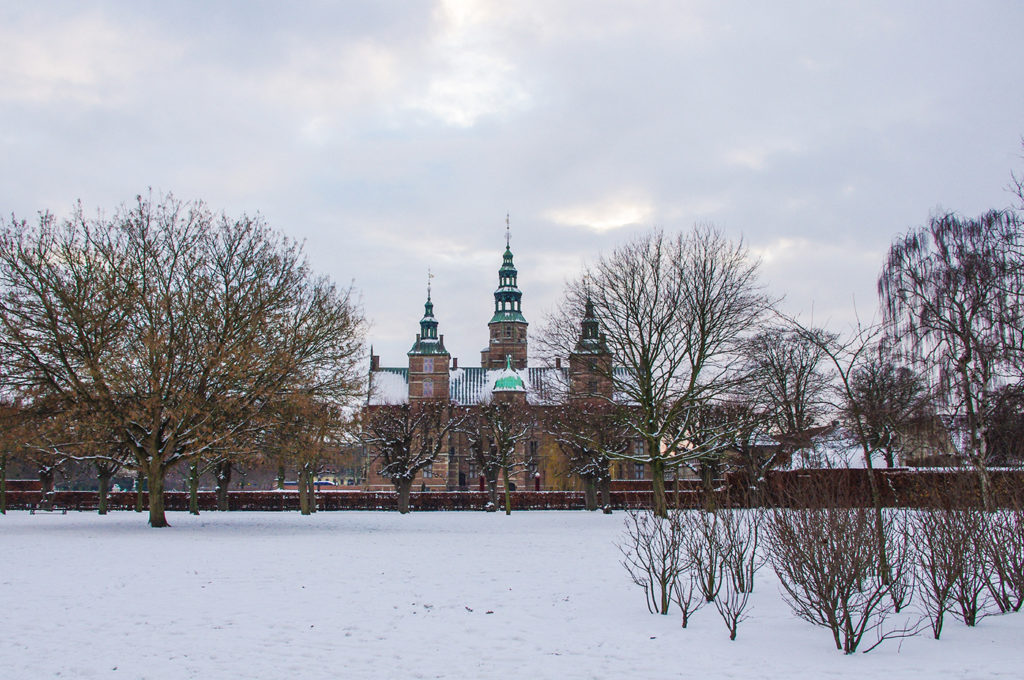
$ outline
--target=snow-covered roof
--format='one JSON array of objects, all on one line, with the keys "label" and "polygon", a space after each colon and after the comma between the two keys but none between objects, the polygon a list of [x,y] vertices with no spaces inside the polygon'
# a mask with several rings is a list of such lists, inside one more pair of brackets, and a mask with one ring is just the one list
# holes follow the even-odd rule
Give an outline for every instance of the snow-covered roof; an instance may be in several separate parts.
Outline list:
[{"label": "snow-covered roof", "polygon": [[[488,369],[480,367],[462,367],[450,370],[449,385],[449,397],[452,402],[462,405],[485,403],[490,400],[496,380],[505,375],[507,369]],[[529,367],[514,373],[523,381],[529,403],[533,405],[547,405],[561,403],[568,393],[569,387],[568,369],[563,367]],[[403,367],[382,367],[371,372],[369,405],[408,403],[408,369]],[[625,374],[624,369],[615,368],[615,380],[621,380]],[[617,401],[626,401],[623,394],[616,392],[615,397]]]},{"label": "snow-covered roof", "polygon": [[368,404],[375,405],[408,403],[408,370],[403,368],[382,368],[370,372]]}]

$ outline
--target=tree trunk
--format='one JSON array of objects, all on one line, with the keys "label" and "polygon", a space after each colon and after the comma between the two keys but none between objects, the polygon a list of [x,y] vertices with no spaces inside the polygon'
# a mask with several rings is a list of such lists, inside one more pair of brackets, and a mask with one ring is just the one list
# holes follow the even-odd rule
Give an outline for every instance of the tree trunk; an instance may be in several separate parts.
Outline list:
[{"label": "tree trunk", "polygon": [[154,458],[149,465],[148,477],[149,523],[151,527],[158,528],[170,526],[166,519],[164,501],[165,472],[161,460]]},{"label": "tree trunk", "polygon": [[704,506],[707,512],[716,512],[718,504],[714,484],[715,475],[717,471],[717,462],[709,460],[701,460],[701,477]]},{"label": "tree trunk", "polygon": [[232,473],[232,462],[229,460],[224,460],[216,463],[216,478],[217,484],[216,488],[217,508],[218,511],[229,511],[229,498],[228,494]]},{"label": "tree trunk", "polygon": [[312,466],[307,466],[305,472],[307,478],[306,481],[307,492],[309,504],[309,514],[314,514],[317,510],[317,500],[315,478],[316,475]]},{"label": "tree trunk", "polygon": [[995,504],[993,498],[991,479],[987,466],[984,461],[984,446],[982,443],[980,454],[975,456],[973,461],[978,477],[983,508],[987,514],[995,511]]},{"label": "tree trunk", "polygon": [[140,513],[143,512],[144,505],[143,498],[143,482],[145,475],[141,465],[136,472],[136,500],[135,511]]},{"label": "tree trunk", "polygon": [[495,471],[487,473],[485,476],[488,489],[489,499],[489,511],[496,511],[498,504],[498,477],[496,469]]},{"label": "tree trunk", "polygon": [[590,477],[583,478],[584,490],[584,494],[585,510],[589,511],[593,511],[597,510],[597,498],[595,482],[594,478]]},{"label": "tree trunk", "polygon": [[113,475],[112,471],[105,468],[97,468],[98,486],[98,515],[106,515],[108,512],[108,499],[110,487],[110,482]]},{"label": "tree trunk", "polygon": [[189,464],[189,477],[188,481],[189,495],[189,512],[193,515],[200,515],[198,499],[198,490],[200,478],[199,466],[198,462],[194,461]]},{"label": "tree trunk", "polygon": [[888,558],[881,496],[875,476],[871,455],[869,451],[865,449],[865,461],[869,482],[869,487],[872,500],[875,528],[875,535],[879,557],[879,574],[883,584],[890,585],[891,579],[891,570]]},{"label": "tree trunk", "polygon": [[279,464],[278,468],[277,473],[276,481],[278,490],[284,490],[286,472],[284,464]]},{"label": "tree trunk", "polygon": [[658,457],[652,457],[651,465],[652,483],[652,511],[657,517],[668,518],[668,509],[665,491],[664,476],[664,461]]},{"label": "tree trunk", "polygon": [[53,506],[54,480],[55,475],[53,468],[39,468],[38,475],[41,487],[40,509],[50,510]]},{"label": "tree trunk", "polygon": [[393,481],[398,495],[397,502],[397,509],[402,514],[407,514],[410,510],[409,506],[410,496],[413,480],[411,479],[401,479]]},{"label": "tree trunk", "polygon": [[307,486],[307,479],[304,468],[300,467],[297,473],[297,487],[299,499],[300,515],[307,515],[311,514],[310,507],[309,490]]},{"label": "tree trunk", "polygon": [[8,454],[4,453],[0,455],[0,514],[6,514],[7,508],[7,472]]},{"label": "tree trunk", "polygon": [[599,482],[601,497],[602,510],[604,514],[612,514],[610,495],[610,485],[611,481],[610,477],[603,477]]},{"label": "tree trunk", "polygon": [[504,486],[505,512],[506,516],[511,514],[510,488],[509,486],[508,469],[504,467],[502,469],[502,475]]}]

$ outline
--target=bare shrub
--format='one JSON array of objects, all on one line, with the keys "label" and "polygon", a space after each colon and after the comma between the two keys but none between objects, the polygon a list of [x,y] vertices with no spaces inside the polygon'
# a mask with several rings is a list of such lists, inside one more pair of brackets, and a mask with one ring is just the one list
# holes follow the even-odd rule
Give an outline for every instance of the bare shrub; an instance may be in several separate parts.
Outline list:
[{"label": "bare shrub", "polygon": [[883,535],[886,547],[889,582],[889,596],[895,613],[900,613],[913,599],[916,590],[917,572],[915,562],[915,549],[914,545],[915,525],[908,510],[901,508],[886,509],[883,515]]},{"label": "bare shrub", "polygon": [[626,532],[619,547],[623,557],[623,564],[634,583],[644,589],[648,608],[651,613],[668,614],[673,597],[673,589],[684,566],[684,555],[681,550],[681,533],[678,513],[672,513],[666,518],[659,517],[649,510],[631,509],[626,512]]},{"label": "bare shrub", "polygon": [[[908,625],[898,628],[886,625],[892,611],[891,572],[881,568],[875,518],[869,509],[854,506],[849,499],[840,499],[824,485],[808,488],[806,498],[796,499],[797,509],[777,509],[771,512],[767,525],[772,564],[780,579],[784,598],[797,616],[811,623],[830,629],[837,649],[849,654],[857,650],[867,633],[873,633],[877,641],[864,651],[870,651],[885,639],[915,634],[916,628]],[[887,535],[895,535],[891,515],[883,515]]]},{"label": "bare shrub", "polygon": [[683,548],[687,558],[688,569],[692,572],[692,576],[705,602],[714,602],[719,590],[723,559],[719,543],[716,539],[715,513],[700,511],[692,511],[678,515],[682,532]]},{"label": "bare shrub", "polygon": [[749,511],[735,510],[723,510],[715,514],[714,537],[720,557],[719,589],[714,603],[730,633],[730,640],[735,640],[739,623],[746,619],[749,599],[754,587],[754,575],[766,561],[758,552],[762,511],[757,509]]},{"label": "bare shrub", "polygon": [[961,570],[953,584],[952,594],[960,617],[967,626],[973,626],[985,616],[986,597],[989,581],[989,567],[985,549],[988,531],[988,513],[977,507],[966,507],[946,511],[950,516],[950,521],[946,525],[951,532],[950,545],[961,552]]},{"label": "bare shrub", "polygon": [[1001,612],[1019,611],[1024,603],[1024,509],[1016,508],[995,513],[990,516],[985,546],[990,571],[989,590],[993,600]]},{"label": "bare shrub", "polygon": [[915,523],[916,562],[919,573],[917,589],[922,606],[930,624],[934,639],[940,639],[944,617],[952,605],[954,585],[963,569],[963,552],[955,537],[956,533],[951,526],[955,521],[951,510],[928,510],[917,513]]},{"label": "bare shrub", "polygon": [[[689,603],[697,599],[693,595],[695,589],[699,590],[706,602],[713,602],[729,631],[731,640],[735,640],[739,623],[745,619],[756,572],[767,560],[758,549],[763,510],[720,510],[714,513],[696,512],[681,515],[680,523],[683,530],[683,549],[687,557],[687,570],[679,587],[686,589]],[[684,619],[690,613],[684,611]]]},{"label": "bare shrub", "polygon": [[697,572],[690,567],[682,571],[672,588],[672,599],[681,610],[681,627],[686,628],[691,617],[706,604],[706,599],[701,589]]}]

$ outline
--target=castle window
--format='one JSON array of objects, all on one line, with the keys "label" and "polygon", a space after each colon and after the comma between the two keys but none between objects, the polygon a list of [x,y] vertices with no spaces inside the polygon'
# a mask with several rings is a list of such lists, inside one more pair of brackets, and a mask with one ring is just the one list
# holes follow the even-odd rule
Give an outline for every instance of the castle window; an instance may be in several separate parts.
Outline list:
[{"label": "castle window", "polygon": [[423,381],[423,397],[434,397],[434,385],[432,380],[428,379]]},{"label": "castle window", "polygon": [[633,480],[643,480],[645,477],[645,468],[644,464],[640,463],[634,463],[633,468]]},{"label": "castle window", "polygon": [[434,372],[434,358],[429,357],[423,359],[423,371],[429,373]]},{"label": "castle window", "polygon": [[429,463],[423,468],[422,473],[423,478],[433,478],[433,463]]},{"label": "castle window", "polygon": [[508,325],[505,329],[505,336],[508,337],[512,337],[512,328]]}]

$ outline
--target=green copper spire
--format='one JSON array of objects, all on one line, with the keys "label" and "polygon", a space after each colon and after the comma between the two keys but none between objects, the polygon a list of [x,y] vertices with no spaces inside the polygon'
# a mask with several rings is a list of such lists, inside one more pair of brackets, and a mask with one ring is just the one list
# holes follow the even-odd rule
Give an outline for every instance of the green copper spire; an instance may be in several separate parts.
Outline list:
[{"label": "green copper spire", "polygon": [[432,274],[428,274],[428,282],[427,297],[424,307],[424,315],[420,321],[421,330],[414,345],[408,354],[442,355],[448,354],[437,334],[438,323],[434,315],[429,279],[432,278]]},{"label": "green copper spire", "polygon": [[521,312],[521,302],[522,294],[517,285],[517,277],[518,273],[513,262],[513,254],[510,248],[510,234],[508,216],[506,222],[506,249],[503,255],[503,262],[498,272],[499,276],[499,286],[494,294],[495,304],[494,314],[490,322],[514,321],[527,323]]}]

